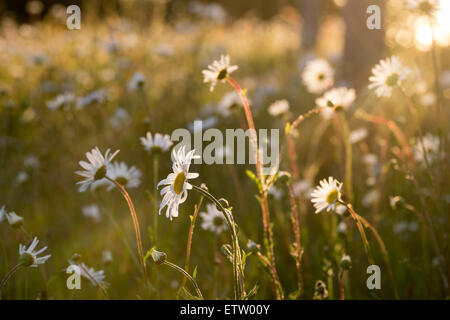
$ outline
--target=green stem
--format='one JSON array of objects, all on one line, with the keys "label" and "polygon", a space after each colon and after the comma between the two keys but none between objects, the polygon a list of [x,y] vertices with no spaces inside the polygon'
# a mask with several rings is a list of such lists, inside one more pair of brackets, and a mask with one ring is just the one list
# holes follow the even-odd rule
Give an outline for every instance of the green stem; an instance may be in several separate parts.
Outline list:
[{"label": "green stem", "polygon": [[349,202],[352,203],[353,201],[352,174],[352,146],[349,138],[350,134],[349,126],[344,113],[339,111],[339,116],[342,128],[342,136],[345,149],[345,181],[346,193],[349,199]]},{"label": "green stem", "polygon": [[234,222],[233,217],[230,211],[225,209],[219,201],[206,190],[197,186],[193,185],[193,189],[200,193],[214,203],[218,209],[222,212],[227,222],[230,232],[232,240],[233,256],[233,271],[234,287],[235,299],[239,299],[242,300],[245,296],[244,276],[244,272],[242,264],[241,251],[238,240],[235,223]]},{"label": "green stem", "polygon": [[20,269],[23,265],[20,261],[18,264],[17,264],[9,270],[9,272],[5,275],[0,284],[0,295],[2,291],[2,290],[6,283],[12,275]]},{"label": "green stem", "polygon": [[168,266],[178,271],[184,275],[184,276],[190,280],[193,285],[195,289],[197,294],[201,300],[204,300],[203,296],[195,280],[190,274],[180,267],[168,261],[164,261],[163,264]]},{"label": "green stem", "polygon": [[158,181],[158,172],[159,162],[158,155],[153,156],[153,172],[154,192],[153,196],[154,208],[153,220],[154,236],[154,242],[157,243],[158,235],[158,200],[157,202],[158,195],[158,191],[157,187]]}]

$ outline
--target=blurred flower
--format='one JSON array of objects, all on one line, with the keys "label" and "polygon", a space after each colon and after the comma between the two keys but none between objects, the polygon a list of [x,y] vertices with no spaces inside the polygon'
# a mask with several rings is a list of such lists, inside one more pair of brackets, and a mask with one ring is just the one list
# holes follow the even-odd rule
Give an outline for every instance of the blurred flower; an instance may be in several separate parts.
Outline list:
[{"label": "blurred flower", "polygon": [[[218,120],[218,118],[214,116],[212,116],[202,120],[200,119],[196,119],[192,122],[187,125],[188,129],[193,132],[199,131],[201,130],[202,131],[213,127],[217,124]],[[201,121],[201,126],[196,126],[195,123],[197,121]]]},{"label": "blurred flower", "polygon": [[218,210],[215,204],[206,204],[207,212],[200,212],[200,216],[202,217],[202,221],[201,226],[204,230],[208,230],[213,232],[217,234],[221,234],[222,232],[226,230],[227,226],[226,220],[222,213]]},{"label": "blurred flower", "polygon": [[167,205],[166,217],[171,219],[178,216],[178,206],[187,199],[187,190],[192,189],[192,185],[187,181],[198,177],[199,173],[190,173],[189,170],[191,160],[199,158],[199,155],[194,155],[195,149],[185,153],[185,147],[183,146],[176,151],[174,149],[172,153],[173,157],[173,172],[168,175],[166,179],[161,180],[156,187],[164,186],[160,192],[163,197],[159,210],[160,215],[162,210]]},{"label": "blurred flower", "polygon": [[343,255],[343,256],[340,261],[340,267],[345,270],[347,270],[351,268],[351,262],[352,264],[351,257],[348,255]]},{"label": "blurred flower", "polygon": [[172,56],[175,54],[175,50],[173,46],[169,44],[165,43],[163,43],[156,46],[153,51],[156,55],[168,57]]},{"label": "blurred flower", "polygon": [[303,179],[293,184],[293,191],[295,196],[298,197],[308,199],[311,197],[312,188],[311,187],[311,183],[309,180]]},{"label": "blurred flower", "polygon": [[371,89],[375,89],[377,96],[382,97],[391,97],[392,89],[401,84],[401,82],[405,80],[410,71],[407,67],[404,67],[399,57],[397,56],[393,56],[391,57],[380,61],[372,70],[373,75],[368,78],[372,82],[368,88]]},{"label": "blurred flower", "polygon": [[20,184],[28,180],[29,176],[28,175],[25,171],[20,171],[16,177],[17,184],[18,183]]},{"label": "blurred flower", "polygon": [[140,72],[135,72],[130,80],[127,85],[127,91],[130,92],[134,92],[138,90],[143,88],[146,82],[146,77]]},{"label": "blurred flower", "polygon": [[96,181],[103,179],[106,175],[109,167],[112,160],[117,154],[120,151],[118,150],[112,154],[109,154],[110,150],[109,148],[106,152],[104,157],[98,148],[96,147],[90,151],[92,152],[86,152],[86,156],[90,162],[81,161],[79,162],[80,166],[84,168],[84,171],[76,171],[76,174],[85,177],[85,180],[76,183],[81,185],[78,192],[84,192],[89,187]]},{"label": "blurred flower", "polygon": [[111,251],[107,250],[103,250],[105,251],[102,251],[102,257],[101,259],[103,263],[107,264],[111,263],[113,259]]},{"label": "blurred flower", "polygon": [[217,109],[220,114],[225,117],[229,116],[234,108],[238,108],[242,106],[242,104],[241,100],[239,96],[236,92],[232,91],[225,94],[219,103]]},{"label": "blurred flower", "polygon": [[227,17],[227,13],[223,7],[217,3],[213,3],[207,4],[197,1],[193,1],[189,3],[188,7],[191,12],[196,14],[204,18],[206,18],[219,23],[223,23]]},{"label": "blurred flower", "polygon": [[338,88],[334,88],[328,91],[321,97],[315,100],[318,107],[322,107],[321,115],[326,119],[330,119],[333,115],[334,111],[343,110],[348,109],[351,104],[355,101],[356,97],[356,93],[354,89],[350,89],[343,87]]},{"label": "blurred flower", "polygon": [[157,133],[154,136],[154,138],[152,138],[152,134],[149,132],[147,132],[146,136],[140,138],[141,142],[144,147],[144,149],[150,152],[150,154],[158,154],[168,151],[173,144],[173,143],[170,138],[170,136],[166,134],[164,135]]},{"label": "blurred flower", "polygon": [[44,6],[42,2],[40,1],[35,0],[27,2],[25,7],[28,14],[29,13],[31,15],[39,15],[43,10]]},{"label": "blurred flower", "polygon": [[6,211],[5,206],[2,206],[0,209],[0,223],[3,222],[3,221],[5,218],[7,212]]},{"label": "blurred flower", "polygon": [[107,90],[105,89],[99,89],[88,94],[87,96],[83,97],[77,99],[77,108],[80,109],[85,107],[85,106],[96,102],[100,104],[104,103],[107,97]]},{"label": "blurred flower", "polygon": [[113,115],[109,118],[109,121],[112,126],[117,129],[120,129],[123,125],[125,123],[130,119],[130,117],[128,113],[125,109],[118,107],[115,111]]},{"label": "blurred flower", "polygon": [[337,228],[337,232],[343,234],[344,232],[345,234],[347,230],[347,226],[345,222],[343,221],[342,221],[338,224]]},{"label": "blurred flower", "polygon": [[102,270],[97,271],[93,268],[87,267],[85,263],[81,261],[81,264],[80,264],[73,262],[75,261],[69,260],[69,264],[72,265],[80,265],[80,275],[90,281],[92,285],[96,286],[97,288],[98,284],[99,284],[104,287],[108,287],[110,284],[104,281],[105,278],[104,271]]},{"label": "blurred flower", "polygon": [[365,207],[369,207],[373,205],[374,205],[375,202],[379,200],[380,196],[380,192],[376,189],[373,189],[365,194],[363,197],[362,202]]},{"label": "blurred flower", "polygon": [[322,59],[315,59],[309,62],[308,62],[302,74],[302,79],[304,84],[307,88],[310,93],[319,94],[332,86],[334,82],[334,71],[328,62]]},{"label": "blurred flower", "polygon": [[63,93],[65,94],[60,94],[53,99],[46,102],[48,109],[53,110],[51,111],[61,108],[65,107],[66,109],[75,99],[75,95],[72,93]]},{"label": "blurred flower", "polygon": [[440,152],[440,138],[431,134],[426,134],[423,138],[421,143],[419,138],[413,148],[414,156],[415,160],[423,164],[427,163],[426,162],[425,155],[426,150],[427,161],[431,162],[435,161],[439,156]]},{"label": "blurred flower", "polygon": [[311,194],[311,201],[316,209],[315,213],[318,213],[324,210],[329,211],[335,210],[337,202],[341,199],[341,189],[343,184],[338,181],[331,176],[327,179],[320,180],[320,186],[316,187]]},{"label": "blurred flower", "polygon": [[367,129],[363,128],[361,128],[351,131],[349,138],[351,144],[354,144],[359,142],[363,140],[368,136],[368,132]]},{"label": "blurred flower", "polygon": [[400,234],[408,231],[411,232],[416,232],[418,229],[418,225],[416,222],[412,222],[410,223],[406,221],[400,221],[393,226],[393,232],[396,234]]},{"label": "blurred flower", "polygon": [[230,74],[234,71],[238,69],[238,66],[230,66],[230,59],[228,55],[222,55],[219,61],[215,61],[210,65],[209,65],[207,70],[203,70],[202,73],[204,77],[204,83],[211,83],[210,87],[210,91],[213,91],[215,86],[218,81],[224,82]]},{"label": "blurred flower", "polygon": [[86,217],[92,218],[95,222],[99,222],[101,219],[100,211],[99,207],[95,204],[91,204],[91,205],[84,206],[82,209],[82,214]]},{"label": "blurred flower", "polygon": [[280,100],[276,101],[269,106],[268,111],[270,115],[275,116],[279,116],[289,111],[290,105],[289,107],[289,103],[287,100],[283,99],[284,100]]},{"label": "blurred flower", "polygon": [[[108,176],[112,179],[116,181],[123,186],[127,188],[137,188],[140,184],[141,173],[135,166],[129,167],[123,162],[115,162],[108,168]],[[108,191],[113,189],[114,186],[111,182],[108,187]]]},{"label": "blurred flower", "polygon": [[272,184],[268,191],[268,194],[273,196],[274,198],[278,200],[279,199],[283,196],[283,191],[279,188],[278,188],[273,185]]},{"label": "blurred flower", "polygon": [[39,167],[40,165],[40,163],[37,157],[33,155],[28,155],[30,156],[25,157],[24,161],[24,165],[25,167],[29,167],[35,169]]},{"label": "blurred flower", "polygon": [[347,207],[346,206],[341,204],[337,204],[334,210],[338,215],[342,215],[347,211]]},{"label": "blurred flower", "polygon": [[29,246],[28,249],[25,245],[19,244],[19,249],[20,259],[23,265],[27,267],[29,266],[32,267],[36,267],[41,264],[44,264],[51,256],[50,254],[42,257],[38,257],[38,255],[44,252],[47,248],[46,246],[41,249],[37,251],[35,251],[36,246],[38,245],[39,241],[35,236],[32,242]]},{"label": "blurred flower", "polygon": [[17,228],[21,227],[23,224],[24,218],[18,215],[14,212],[5,212],[6,216],[8,222],[12,227]]}]

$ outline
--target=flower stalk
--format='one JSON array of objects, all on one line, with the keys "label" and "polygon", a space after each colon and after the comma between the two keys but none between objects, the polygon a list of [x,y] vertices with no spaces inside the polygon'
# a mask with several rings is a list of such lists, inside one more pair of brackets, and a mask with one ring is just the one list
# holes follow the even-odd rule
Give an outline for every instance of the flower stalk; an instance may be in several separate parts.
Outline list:
[{"label": "flower stalk", "polygon": [[0,283],[0,295],[2,291],[7,282],[13,274],[17,272],[22,266],[23,268],[23,263],[21,262],[19,262],[9,270],[7,274],[5,275]]}]

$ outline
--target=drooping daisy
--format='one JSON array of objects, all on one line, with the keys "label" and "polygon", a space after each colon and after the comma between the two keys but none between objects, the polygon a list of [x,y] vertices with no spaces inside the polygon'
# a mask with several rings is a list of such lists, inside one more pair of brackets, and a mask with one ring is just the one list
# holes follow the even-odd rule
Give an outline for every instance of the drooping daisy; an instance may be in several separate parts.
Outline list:
[{"label": "drooping daisy", "polygon": [[[108,176],[119,183],[123,186],[127,188],[135,188],[140,185],[141,173],[135,166],[129,167],[123,162],[114,162],[110,167],[108,171]],[[111,183],[108,187],[108,191],[112,190],[115,186]]]},{"label": "drooping daisy", "polygon": [[327,179],[320,180],[320,185],[315,188],[311,194],[311,201],[316,209],[315,213],[318,213],[326,209],[327,212],[335,210],[337,204],[341,197],[341,190],[343,184],[338,181],[331,176]]},{"label": "drooping daisy", "polygon": [[79,264],[76,263],[71,260],[69,260],[69,265],[73,265],[80,266],[80,275],[90,281],[92,285],[96,286],[99,284],[106,288],[107,286],[108,288],[109,284],[103,280],[105,279],[104,270],[100,270],[96,271],[93,267],[88,267],[83,261]]},{"label": "drooping daisy", "polygon": [[201,227],[205,230],[211,231],[219,235],[220,234],[227,229],[227,223],[225,218],[221,212],[217,208],[215,204],[207,204],[206,206],[207,212],[199,212],[202,219]]},{"label": "drooping daisy", "polygon": [[172,219],[178,216],[178,206],[185,201],[188,194],[187,190],[192,189],[192,185],[187,181],[198,177],[199,173],[190,173],[189,168],[192,160],[199,158],[199,155],[194,155],[195,149],[185,153],[185,148],[184,146],[175,151],[172,152],[174,162],[172,167],[173,173],[168,174],[167,178],[162,180],[158,183],[157,187],[164,186],[161,190],[161,195],[163,198],[159,210],[160,215],[163,208],[167,206],[166,217]]},{"label": "drooping daisy", "polygon": [[98,148],[97,146],[89,152],[85,153],[89,161],[89,163],[85,161],[80,161],[79,163],[81,167],[85,169],[84,171],[76,171],[76,175],[77,174],[86,178],[85,179],[76,183],[81,185],[78,192],[83,192],[87,190],[95,182],[104,179],[110,166],[110,163],[117,154],[120,151],[118,150],[112,154],[108,153],[111,151],[109,148],[106,152],[104,157]]},{"label": "drooping daisy", "polygon": [[101,219],[100,211],[99,207],[95,204],[91,204],[91,205],[84,206],[82,209],[82,212],[83,216],[93,219],[95,222],[99,222]]},{"label": "drooping daisy", "polygon": [[288,101],[284,99],[282,100],[280,100],[276,101],[269,106],[268,111],[270,115],[275,116],[279,116],[289,111],[290,106]]},{"label": "drooping daisy", "polygon": [[42,257],[38,257],[38,255],[44,252],[47,248],[46,246],[41,249],[37,251],[35,249],[39,242],[39,240],[35,236],[31,244],[27,248],[25,245],[19,244],[19,251],[21,263],[25,266],[36,267],[41,264],[44,264],[51,256],[50,254]]},{"label": "drooping daisy", "polygon": [[322,59],[315,59],[309,62],[308,62],[302,74],[302,79],[304,84],[307,88],[310,93],[319,94],[326,90],[332,86],[334,82],[334,71],[328,62]]},{"label": "drooping daisy", "polygon": [[381,60],[372,70],[373,75],[369,79],[372,83],[367,87],[370,89],[375,89],[377,96],[382,97],[391,97],[392,89],[400,85],[402,81],[404,81],[410,72],[408,68],[404,66],[398,56],[391,56],[393,57],[383,60]]},{"label": "drooping daisy", "polygon": [[440,1],[438,0],[407,0],[407,8],[413,10],[415,10],[422,14],[428,15],[432,15],[439,10],[440,5]]},{"label": "drooping daisy", "polygon": [[219,61],[213,61],[213,64],[209,65],[207,70],[203,70],[202,73],[204,77],[204,83],[211,83],[210,91],[213,91],[215,86],[218,81],[224,82],[228,76],[228,75],[238,69],[238,66],[230,66],[230,59],[228,55],[222,55]]},{"label": "drooping daisy", "polygon": [[165,135],[159,134],[161,133],[156,133],[153,138],[151,133],[147,132],[146,136],[140,138],[141,142],[145,149],[146,150],[150,152],[150,154],[152,154],[156,155],[166,151],[169,150],[173,143],[170,138],[170,136],[166,134]]},{"label": "drooping daisy", "polygon": [[134,92],[138,90],[143,88],[146,82],[146,78],[143,73],[139,72],[135,72],[130,80],[127,85],[127,91],[130,92]]},{"label": "drooping daisy", "polygon": [[17,228],[23,225],[24,219],[24,218],[18,215],[14,212],[5,212],[6,217],[9,224],[13,227]]},{"label": "drooping daisy", "polygon": [[440,154],[440,138],[431,134],[427,134],[422,138],[422,144],[418,138],[413,150],[415,160],[423,164],[427,163],[426,162],[425,155],[425,150],[428,162],[434,162],[438,158]]},{"label": "drooping daisy", "polygon": [[343,87],[335,88],[328,91],[321,97],[315,100],[318,107],[322,107],[321,114],[323,118],[328,119],[332,118],[334,111],[345,110],[349,108],[356,98],[356,93],[354,89],[350,89]]}]

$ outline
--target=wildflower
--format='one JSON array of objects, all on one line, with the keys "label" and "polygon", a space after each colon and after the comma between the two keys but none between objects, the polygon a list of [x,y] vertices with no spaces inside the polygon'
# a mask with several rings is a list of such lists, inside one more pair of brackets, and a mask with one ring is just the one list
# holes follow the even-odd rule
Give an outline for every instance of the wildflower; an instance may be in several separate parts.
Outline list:
[{"label": "wildflower", "polygon": [[311,201],[316,209],[315,213],[319,213],[325,209],[329,212],[330,211],[335,210],[337,202],[341,199],[341,189],[343,184],[338,181],[331,176],[327,179],[320,180],[320,186],[316,187],[311,194]]},{"label": "wildflower", "polygon": [[204,230],[209,230],[219,235],[224,231],[225,231],[227,227],[226,220],[221,212],[217,208],[215,204],[206,204],[207,212],[200,212],[200,216],[202,217],[202,221],[201,226]]},{"label": "wildflower", "polygon": [[167,206],[166,217],[172,219],[178,216],[178,206],[186,200],[188,193],[186,191],[192,189],[192,185],[187,181],[198,177],[199,173],[190,173],[189,169],[191,161],[192,160],[200,157],[194,154],[195,150],[185,153],[185,148],[184,146],[173,152],[173,156],[174,162],[172,167],[174,172],[168,175],[166,179],[161,180],[156,187],[164,186],[160,192],[163,197],[159,210],[159,214],[161,214],[162,209]]},{"label": "wildflower", "polygon": [[351,268],[351,263],[352,263],[351,259],[349,255],[343,255],[343,256],[340,261],[340,267],[345,270],[347,270]]},{"label": "wildflower", "polygon": [[109,119],[110,124],[116,129],[120,129],[130,118],[129,114],[128,113],[125,109],[119,107],[119,108],[116,109],[114,113]]},{"label": "wildflower", "polygon": [[269,114],[273,116],[279,116],[289,111],[290,105],[289,107],[289,103],[287,100],[283,99],[284,100],[279,100],[271,104],[268,109]]},{"label": "wildflower", "polygon": [[104,272],[103,270],[99,270],[97,271],[93,268],[88,267],[83,261],[79,264],[71,260],[69,260],[69,264],[72,265],[80,265],[80,275],[85,278],[89,280],[92,284],[92,285],[97,286],[98,284],[104,287],[108,287],[110,284],[104,281],[105,277]]},{"label": "wildflower", "polygon": [[359,142],[363,140],[368,136],[368,132],[367,129],[363,128],[361,128],[351,131],[349,138],[351,144],[354,144]]},{"label": "wildflower", "polygon": [[332,86],[334,82],[334,71],[327,61],[320,59],[315,59],[309,62],[308,62],[302,74],[302,79],[309,92],[316,94],[320,94],[321,93]]},{"label": "wildflower", "polygon": [[37,251],[35,251],[36,246],[38,245],[39,241],[35,236],[32,242],[29,246],[28,249],[25,245],[19,244],[19,251],[21,263],[25,266],[36,267],[41,264],[44,264],[51,256],[50,254],[42,257],[38,257],[38,255],[45,251],[48,247],[43,247],[43,248]]},{"label": "wildflower", "polygon": [[103,263],[107,264],[111,263],[113,259],[111,251],[107,250],[103,250],[105,251],[102,251],[102,259],[101,259]]},{"label": "wildflower", "polygon": [[440,142],[439,137],[430,134],[426,134],[423,138],[421,143],[418,138],[418,140],[414,146],[413,151],[415,160],[425,165],[425,150],[426,152],[426,156],[428,161],[432,162],[436,160],[439,156],[440,152]]},{"label": "wildflower", "polygon": [[12,227],[17,228],[21,227],[23,224],[24,218],[18,215],[14,212],[5,212],[6,217],[8,222]]},{"label": "wildflower", "polygon": [[157,250],[153,248],[150,253],[151,256],[154,262],[158,265],[162,264],[166,261],[167,257],[166,253],[158,251]]},{"label": "wildflower", "polygon": [[232,91],[225,94],[219,103],[217,109],[220,114],[224,117],[226,117],[230,115],[233,109],[238,108],[242,106],[242,104],[241,100],[239,96],[236,92]]},{"label": "wildflower", "polygon": [[130,80],[127,85],[127,91],[130,92],[134,92],[139,89],[142,89],[144,86],[146,82],[146,77],[140,72],[135,72]]},{"label": "wildflower", "polygon": [[175,50],[173,46],[169,44],[165,43],[161,43],[154,48],[153,53],[160,56],[169,57],[174,55],[175,54]]},{"label": "wildflower", "polygon": [[293,184],[293,191],[295,196],[307,199],[311,198],[310,197],[311,191],[312,193],[311,183],[309,180],[303,179]]},{"label": "wildflower", "polygon": [[97,103],[101,104],[104,103],[107,97],[107,93],[108,93],[106,89],[99,89],[88,94],[87,96],[78,98],[77,101],[77,108],[80,109],[84,108],[85,106],[93,103]]},{"label": "wildflower", "polygon": [[85,180],[76,183],[81,185],[78,192],[83,192],[87,190],[87,188],[93,185],[93,183],[102,179],[106,176],[111,160],[116,156],[119,151],[118,150],[112,154],[109,154],[110,150],[109,148],[106,152],[104,157],[98,148],[96,147],[90,151],[92,152],[86,152],[86,156],[90,162],[80,161],[79,165],[85,169],[85,171],[76,171],[76,174],[85,177]]},{"label": "wildflower", "polygon": [[372,82],[368,88],[371,89],[375,89],[377,96],[382,97],[391,97],[392,89],[400,85],[402,81],[404,81],[410,72],[408,68],[403,66],[402,62],[398,56],[391,56],[393,57],[383,60],[381,60],[372,70],[373,75],[368,79]]},{"label": "wildflower", "polygon": [[[135,188],[140,185],[141,173],[135,166],[129,167],[123,162],[114,162],[110,167],[108,172],[108,176],[112,179],[116,181],[125,187],[130,188]],[[111,182],[108,187],[108,192],[115,187]]]},{"label": "wildflower", "polygon": [[91,205],[84,206],[82,209],[82,214],[86,217],[92,218],[94,221],[98,222],[101,220],[100,211],[99,207],[95,204],[91,204]]},{"label": "wildflower", "polygon": [[376,189],[374,189],[370,191],[363,196],[362,202],[365,207],[369,207],[373,205],[378,201],[380,197],[380,192]]},{"label": "wildflower", "polygon": [[347,207],[346,206],[341,204],[337,204],[334,211],[339,215],[344,215],[346,213],[347,209]]},{"label": "wildflower", "polygon": [[347,224],[346,226],[345,222],[341,221],[338,225],[337,228],[337,232],[341,234],[345,234],[347,231]]},{"label": "wildflower", "polygon": [[213,64],[209,65],[207,70],[203,70],[202,73],[204,77],[204,83],[211,83],[210,91],[213,91],[215,86],[218,81],[224,82],[230,74],[234,71],[238,69],[238,66],[230,66],[230,59],[228,55],[222,55],[219,61],[213,61]]},{"label": "wildflower", "polygon": [[20,171],[17,175],[16,177],[16,181],[20,184],[28,180],[29,179],[29,175],[24,171]]},{"label": "wildflower", "polygon": [[343,87],[339,88],[335,88],[328,91],[321,97],[315,100],[318,107],[322,107],[321,115],[326,119],[330,119],[333,115],[334,111],[342,110],[343,109],[345,110],[349,108],[351,104],[355,101],[356,97],[355,89],[350,89]]},{"label": "wildflower", "polygon": [[66,93],[60,94],[53,99],[47,102],[46,104],[48,108],[49,109],[53,111],[60,108],[67,108],[75,99],[75,95],[72,93],[67,92],[69,93]]},{"label": "wildflower", "polygon": [[278,188],[273,185],[269,188],[268,193],[268,194],[273,196],[274,198],[278,200],[279,199],[283,196],[283,191],[279,188]]},{"label": "wildflower", "polygon": [[150,152],[150,154],[154,154],[156,155],[166,151],[169,150],[173,143],[170,139],[170,135],[163,135],[159,133],[156,133],[152,139],[152,133],[148,132],[147,131],[146,137],[142,137],[140,138],[141,142],[145,149],[146,150]]}]

